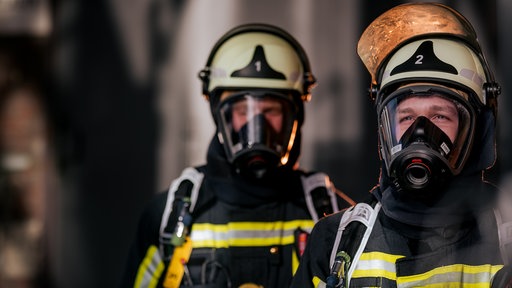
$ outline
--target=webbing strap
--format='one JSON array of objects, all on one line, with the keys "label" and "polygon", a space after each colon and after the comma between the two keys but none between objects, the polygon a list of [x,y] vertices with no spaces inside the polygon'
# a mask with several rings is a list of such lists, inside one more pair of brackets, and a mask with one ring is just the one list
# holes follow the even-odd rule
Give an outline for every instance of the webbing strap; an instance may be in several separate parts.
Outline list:
[{"label": "webbing strap", "polygon": [[496,206],[493,210],[498,232],[499,246],[501,255],[503,260],[505,264],[511,264],[512,260],[512,195],[511,191],[512,185],[512,177],[510,180],[506,181],[501,188],[497,188],[499,194],[498,194]]},{"label": "webbing strap", "polygon": [[[318,172],[307,176],[303,175],[301,178],[302,183],[307,206],[309,211],[315,224],[321,217],[325,216],[320,214],[321,213],[329,212],[330,213],[339,211],[338,202],[337,202],[333,184],[325,173]],[[327,196],[330,202],[329,211],[324,211],[326,207],[319,207],[322,203],[314,200],[313,192],[317,192],[319,188],[325,191],[326,195],[319,195],[323,197]]]},{"label": "webbing strap", "polygon": [[191,191],[187,191],[186,194],[190,193],[190,196],[186,196],[190,198],[190,206],[189,211],[190,213],[194,210],[199,194],[200,187],[204,177],[204,174],[200,172],[196,169],[192,167],[187,167],[189,168],[184,169],[182,173],[179,177],[172,181],[169,190],[165,207],[164,212],[162,216],[160,227],[160,249],[161,253],[164,253],[164,245],[170,242],[172,236],[172,232],[166,231],[166,227],[171,219],[173,203],[176,198],[176,194],[181,184],[185,181],[189,181],[192,185]]},{"label": "webbing strap", "polygon": [[[330,267],[334,264],[336,256],[339,252],[344,251],[350,253],[354,253],[353,255],[349,255],[351,258],[351,264],[347,273],[346,274],[346,287],[349,287],[351,277],[359,259],[367,243],[381,207],[381,203],[377,202],[374,207],[366,203],[359,203],[345,211],[341,218],[330,259]],[[352,223],[359,223],[365,226],[364,233],[358,243],[355,243],[358,241],[342,241],[345,228]],[[355,229],[356,233],[360,233],[361,229]],[[355,237],[355,239],[359,239],[361,237]]]},{"label": "webbing strap", "polygon": [[494,212],[497,224],[499,241],[499,245],[502,258],[505,264],[510,264],[512,256],[512,221],[505,222],[502,215],[498,209],[495,209]]}]

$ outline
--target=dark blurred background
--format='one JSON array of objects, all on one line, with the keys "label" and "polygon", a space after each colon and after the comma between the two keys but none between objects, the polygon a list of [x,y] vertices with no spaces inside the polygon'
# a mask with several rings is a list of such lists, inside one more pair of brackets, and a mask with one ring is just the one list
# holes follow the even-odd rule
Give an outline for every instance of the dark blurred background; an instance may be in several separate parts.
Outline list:
[{"label": "dark blurred background", "polygon": [[[220,36],[235,25],[251,22],[262,22],[278,25],[296,37],[306,50],[318,81],[311,102],[306,104],[306,121],[303,131],[301,166],[306,170],[322,170],[329,174],[337,187],[356,200],[361,200],[378,181],[379,170],[374,109],[366,93],[370,79],[356,53],[356,44],[364,28],[378,15],[397,4],[416,1],[333,0],[258,0],[155,0],[121,1],[0,0],[0,173],[0,287],[116,287],[121,275],[138,218],[145,204],[154,194],[164,191],[184,167],[204,163],[207,145],[215,131],[207,103],[202,97],[197,73],[204,65],[210,49]],[[496,182],[503,182],[511,171],[512,152],[507,147],[512,146],[512,125],[508,109],[512,109],[509,86],[512,81],[512,33],[512,0],[468,1],[440,1],[459,10],[474,24],[487,57],[503,89],[500,99],[499,160],[491,173]]]}]

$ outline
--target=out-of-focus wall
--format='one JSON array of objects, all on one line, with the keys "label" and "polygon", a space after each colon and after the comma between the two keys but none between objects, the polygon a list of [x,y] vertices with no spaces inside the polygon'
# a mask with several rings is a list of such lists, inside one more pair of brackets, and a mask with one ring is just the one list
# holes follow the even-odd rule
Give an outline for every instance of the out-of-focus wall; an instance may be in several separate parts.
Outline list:
[{"label": "out-of-focus wall", "polygon": [[50,49],[49,40],[52,29],[50,6],[48,1],[37,0],[24,3],[16,1],[0,1],[0,268],[0,287],[41,287],[47,284],[51,264],[47,257],[52,249],[50,242],[56,240],[52,232],[56,231],[54,208],[57,203],[47,199],[55,199],[58,187],[53,145],[52,116],[49,110],[50,98],[46,83],[49,72],[49,64],[46,57]]}]

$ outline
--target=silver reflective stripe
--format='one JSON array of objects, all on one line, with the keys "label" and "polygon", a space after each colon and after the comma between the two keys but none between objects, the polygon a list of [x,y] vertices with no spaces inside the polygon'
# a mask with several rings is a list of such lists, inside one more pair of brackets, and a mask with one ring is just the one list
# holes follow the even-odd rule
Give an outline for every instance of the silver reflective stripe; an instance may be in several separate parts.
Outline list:
[{"label": "silver reflective stripe", "polygon": [[255,239],[260,239],[282,237],[293,236],[294,230],[286,230],[282,231],[278,230],[268,231],[263,230],[245,231],[236,231],[230,230],[226,232],[221,231],[205,230],[192,230],[191,237],[192,241],[200,241],[211,240],[222,241],[229,240],[250,238]]},{"label": "silver reflective stripe", "polygon": [[356,271],[354,271],[354,273],[358,273],[362,271],[371,270],[383,270],[387,273],[391,274],[396,275],[396,272],[395,263],[391,263],[387,261],[383,260],[362,260],[360,259],[357,264]]},{"label": "silver reflective stripe", "polygon": [[369,277],[369,275],[374,275],[374,277],[383,277],[392,280],[396,280],[396,268],[395,264],[397,259],[405,257],[401,255],[396,255],[379,252],[373,251],[375,252],[365,252],[360,256],[355,269],[351,275],[352,279],[359,278]]},{"label": "silver reflective stripe", "polygon": [[[487,267],[480,269],[475,269],[480,266],[469,266],[460,264],[458,265],[454,265],[438,268],[428,272],[428,278],[424,279],[414,280],[420,278],[424,278],[424,275],[408,276],[404,282],[404,277],[397,279],[397,288],[422,287],[428,286],[443,287],[489,287],[492,278],[496,272],[490,271],[495,269],[490,265],[483,265]],[[445,272],[437,270],[451,270]],[[480,270],[478,271],[466,271],[468,270]]]},{"label": "silver reflective stripe", "polygon": [[398,286],[403,288],[410,287],[488,287],[492,278],[504,265],[494,265],[486,264],[474,266],[460,263],[437,267],[433,269],[420,274],[412,275],[406,275],[397,277],[395,264],[397,259],[402,258],[404,256],[388,254],[380,252],[371,252],[367,253],[363,253],[358,261],[356,269],[352,275],[352,279],[363,278],[385,278],[396,282]]},{"label": "silver reflective stripe", "polygon": [[198,230],[192,228],[192,241],[217,240],[239,239],[248,238],[259,239],[281,237],[293,236],[293,233],[296,228],[292,230],[242,230],[239,231],[235,230],[222,231],[206,230]]},{"label": "silver reflective stripe", "polygon": [[163,263],[157,248],[154,246],[150,246],[147,252],[145,257],[141,263],[135,281],[134,288],[154,288],[158,284],[158,280],[160,277],[165,267]]},{"label": "silver reflective stripe", "polygon": [[314,224],[312,220],[294,220],[285,222],[280,221],[274,222],[234,222],[226,224],[195,223],[192,227],[191,238],[194,247],[218,247],[216,248],[231,246],[257,246],[280,245],[285,245],[294,243],[294,232],[298,227],[307,232],[311,231]]},{"label": "silver reflective stripe", "polygon": [[320,277],[314,276],[312,280],[312,283],[315,288],[324,288],[326,287],[326,283],[319,278]]}]

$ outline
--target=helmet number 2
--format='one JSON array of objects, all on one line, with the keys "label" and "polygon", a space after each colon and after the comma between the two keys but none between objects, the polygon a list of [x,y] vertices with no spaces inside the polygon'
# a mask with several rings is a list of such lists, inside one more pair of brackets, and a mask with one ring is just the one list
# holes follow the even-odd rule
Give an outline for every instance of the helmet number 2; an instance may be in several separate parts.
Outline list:
[{"label": "helmet number 2", "polygon": [[415,63],[415,64],[419,65],[423,64],[422,59],[423,61],[424,56],[420,54],[421,55],[417,55],[416,57],[417,59]]},{"label": "helmet number 2", "polygon": [[256,66],[256,70],[257,72],[261,72],[261,61],[256,61],[254,65]]}]

